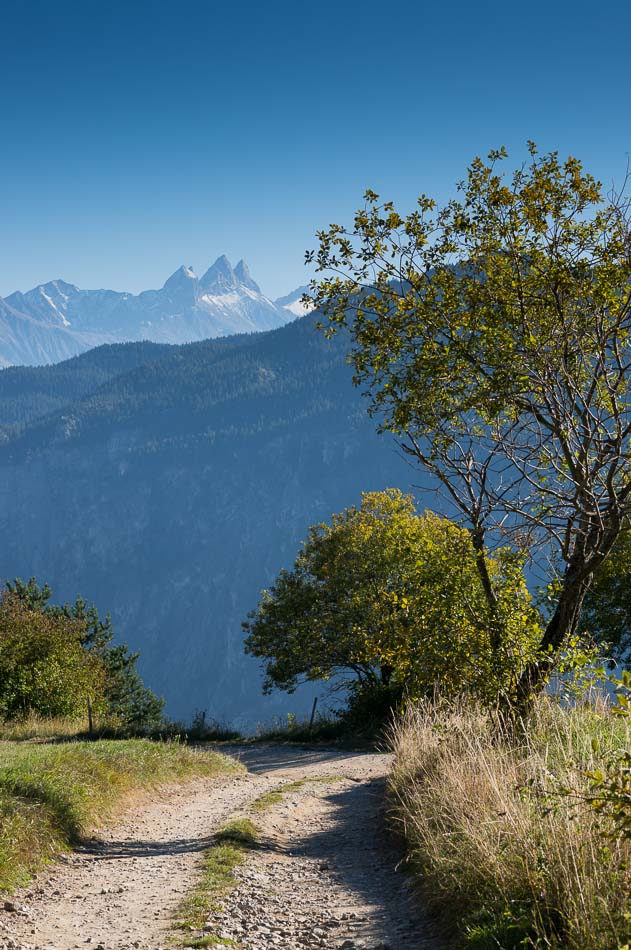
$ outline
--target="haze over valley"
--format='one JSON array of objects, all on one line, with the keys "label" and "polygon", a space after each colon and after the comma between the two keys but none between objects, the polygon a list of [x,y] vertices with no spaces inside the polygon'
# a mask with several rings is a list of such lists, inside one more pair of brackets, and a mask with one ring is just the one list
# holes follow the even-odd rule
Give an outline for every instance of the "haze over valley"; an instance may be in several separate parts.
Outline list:
[{"label": "haze over valley", "polygon": [[393,441],[377,435],[362,398],[352,384],[345,336],[330,342],[314,330],[314,315],[306,315],[276,330],[178,346],[143,342],[102,346],[54,366],[5,368],[0,374],[0,519],[4,540],[0,558],[0,577],[35,576],[51,585],[59,602],[80,594],[113,616],[115,634],[141,653],[139,665],[145,681],[167,700],[167,714],[189,720],[197,709],[247,727],[278,712],[307,710],[310,695],[262,697],[259,664],[243,655],[241,623],[280,569],[290,564],[309,526],[360,500],[360,492],[410,483],[410,469],[400,460]]}]

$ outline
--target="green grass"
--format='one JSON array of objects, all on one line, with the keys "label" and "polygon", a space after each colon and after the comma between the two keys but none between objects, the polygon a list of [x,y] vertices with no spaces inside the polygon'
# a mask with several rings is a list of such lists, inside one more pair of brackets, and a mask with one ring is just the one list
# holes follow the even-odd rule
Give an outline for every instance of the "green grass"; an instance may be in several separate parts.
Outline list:
[{"label": "green grass", "polygon": [[196,776],[208,776],[241,769],[234,761],[216,753],[193,750],[177,743],[142,740],[104,740],[95,742],[31,743],[0,741],[0,890],[8,891],[28,881],[30,875],[56,854],[78,842],[91,827],[111,817],[124,798],[133,792],[154,787],[161,783],[182,781]]},{"label": "green grass", "polygon": [[204,723],[197,717],[189,724],[166,719],[147,728],[125,726],[97,720],[94,725],[93,733],[89,734],[87,721],[85,716],[79,718],[65,717],[46,718],[32,713],[19,720],[0,721],[0,740],[20,741],[75,740],[150,738],[154,740],[174,740],[193,743],[206,742],[241,742],[243,738],[239,732],[226,725],[213,720]]},{"label": "green grass", "polygon": [[339,716],[319,714],[310,728],[309,718],[299,719],[290,714],[284,719],[277,719],[270,724],[260,724],[255,736],[247,741],[257,743],[275,742],[294,743],[302,745],[336,743],[356,738],[350,735],[347,727]]},{"label": "green grass", "polygon": [[[251,820],[243,818],[231,821],[215,834],[213,843],[206,853],[200,878],[195,888],[183,901],[176,916],[175,927],[183,931],[197,929],[203,927],[210,912],[217,907],[217,900],[232,889],[236,882],[233,870],[246,859],[248,853],[258,846],[258,830]],[[207,935],[202,937],[185,937],[181,944],[188,947],[201,947],[227,943],[214,935]]]},{"label": "green grass", "polygon": [[301,788],[307,781],[303,779],[286,784],[277,789],[273,790],[262,795],[252,802],[251,809],[256,812],[262,812],[281,802],[285,794],[290,793]]},{"label": "green grass", "polygon": [[223,946],[236,946],[234,941],[227,939],[222,939],[216,936],[210,935],[197,938],[192,938],[181,945],[193,948],[199,948]]}]

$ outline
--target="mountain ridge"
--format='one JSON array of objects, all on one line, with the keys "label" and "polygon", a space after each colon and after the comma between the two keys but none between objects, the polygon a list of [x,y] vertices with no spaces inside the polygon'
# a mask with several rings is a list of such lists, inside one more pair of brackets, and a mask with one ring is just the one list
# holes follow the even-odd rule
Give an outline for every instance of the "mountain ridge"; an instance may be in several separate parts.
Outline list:
[{"label": "mountain ridge", "polygon": [[58,362],[101,344],[141,341],[178,344],[248,332],[259,332],[280,327],[301,313],[295,307],[267,298],[252,277],[245,262],[241,259],[234,268],[226,256],[222,254],[199,279],[192,267],[182,265],[168,278],[160,289],[142,291],[138,294],[104,289],[84,290],[60,278],[39,285],[26,292],[16,291],[0,301],[0,367],[12,365],[39,365]]},{"label": "mountain ridge", "polygon": [[257,663],[242,654],[241,622],[280,569],[291,564],[310,524],[330,519],[331,513],[359,501],[361,491],[410,484],[409,472],[390,440],[376,435],[346,361],[348,340],[342,335],[329,342],[313,329],[314,317],[306,316],[275,330],[175,346],[143,342],[103,346],[52,367],[7,369],[0,373],[0,524],[4,540],[0,556],[0,578],[36,576],[51,585],[58,600],[72,600],[78,591],[104,613],[111,610],[116,633],[141,655],[139,668],[147,684],[166,697],[169,714],[188,719],[196,709],[206,709],[209,716],[249,724],[289,710],[305,712],[310,696],[262,698]]}]

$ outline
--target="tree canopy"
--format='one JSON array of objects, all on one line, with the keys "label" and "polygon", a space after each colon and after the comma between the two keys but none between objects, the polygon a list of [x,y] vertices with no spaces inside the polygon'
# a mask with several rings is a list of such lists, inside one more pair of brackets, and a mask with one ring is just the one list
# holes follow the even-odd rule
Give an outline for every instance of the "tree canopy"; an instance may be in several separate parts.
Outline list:
[{"label": "tree canopy", "polygon": [[581,619],[581,624],[598,643],[605,644],[610,651],[613,658],[626,662],[631,654],[631,532],[627,529],[621,533],[612,551],[596,574],[584,601]]},{"label": "tree canopy", "polygon": [[541,156],[531,142],[530,159],[509,176],[501,171],[504,149],[471,163],[458,197],[442,206],[423,194],[413,212],[404,217],[370,190],[350,229],[335,225],[319,233],[319,248],[307,257],[325,277],[313,283],[313,299],[323,312],[329,335],[346,325],[350,330],[356,382],[366,388],[381,429],[396,433],[404,450],[437,479],[450,505],[470,531],[488,603],[493,610],[497,597],[487,566],[486,546],[509,543],[535,557],[540,575],[560,563],[558,597],[541,637],[537,656],[522,673],[519,692],[524,703],[541,686],[576,625],[593,574],[602,565],[620,533],[631,506],[631,248],[628,201],[622,193],[604,197],[602,187],[574,157],[563,160],[554,152]]},{"label": "tree canopy", "polygon": [[331,522],[312,526],[292,569],[282,571],[245,623],[247,652],[265,661],[265,689],[279,688],[291,691],[303,680],[327,679],[338,673],[352,673],[366,687],[393,682],[413,696],[426,694],[437,687],[448,693],[467,689],[485,699],[515,688],[514,671],[525,666],[538,633],[538,616],[531,605],[517,559],[505,550],[488,559],[489,569],[510,634],[501,650],[493,642],[493,630],[469,532],[451,522],[430,512],[418,516],[412,497],[394,489],[363,494],[361,507],[351,507],[333,516]]}]

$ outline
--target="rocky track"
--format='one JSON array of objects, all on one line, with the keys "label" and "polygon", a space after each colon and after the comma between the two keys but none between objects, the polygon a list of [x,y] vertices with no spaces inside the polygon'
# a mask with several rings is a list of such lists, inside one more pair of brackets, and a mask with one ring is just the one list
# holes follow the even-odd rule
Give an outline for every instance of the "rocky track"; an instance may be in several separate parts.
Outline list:
[{"label": "rocky track", "polygon": [[[247,776],[217,783],[208,779],[165,791],[158,797],[134,805],[120,822],[97,833],[93,840],[35,880],[30,888],[14,895],[0,912],[0,946],[6,950],[67,950],[91,946],[95,950],[172,950],[182,939],[170,926],[177,907],[196,879],[201,855],[212,842],[212,834],[228,819],[250,815],[261,831],[261,844],[236,871],[237,885],[210,916],[204,928],[190,937],[213,939],[248,950],[311,948],[393,950],[439,950],[443,943],[433,934],[407,876],[396,868],[399,855],[385,828],[383,811],[385,779],[390,762],[388,756],[275,746],[227,750],[242,760],[249,770]],[[272,807],[252,813],[251,806],[263,794],[292,785]]]}]

